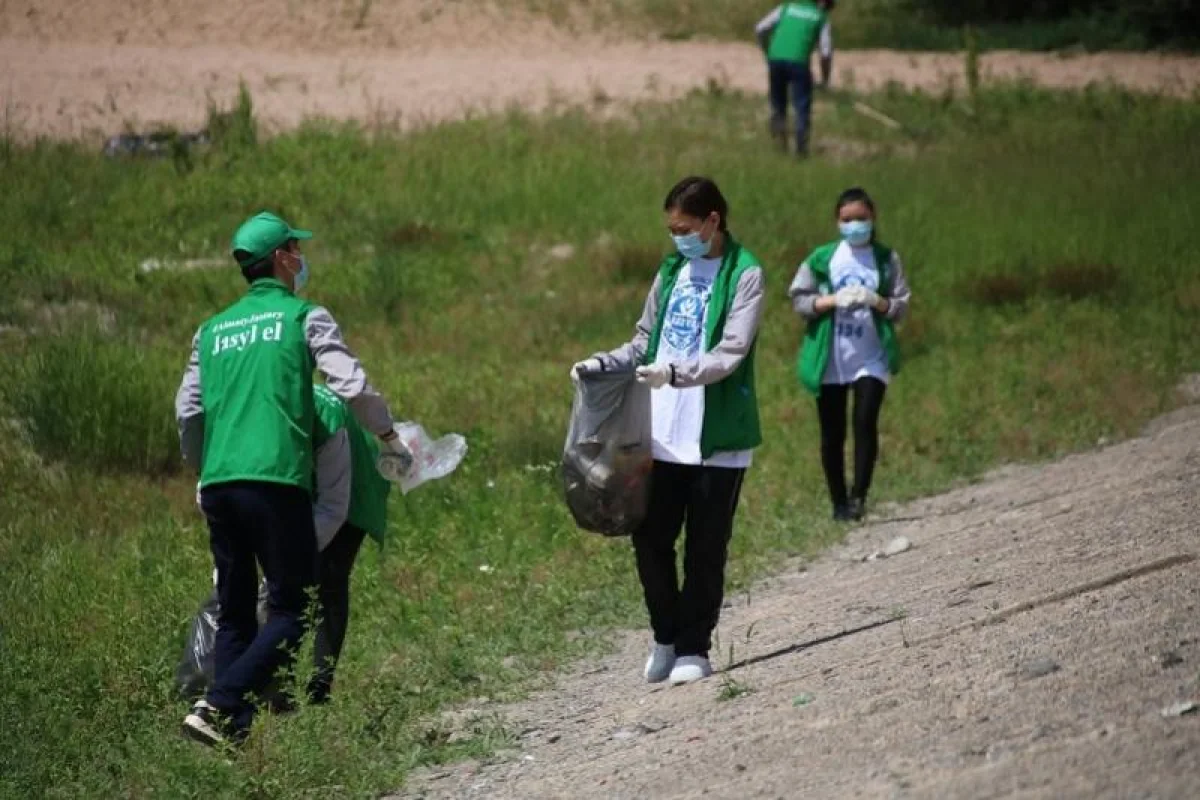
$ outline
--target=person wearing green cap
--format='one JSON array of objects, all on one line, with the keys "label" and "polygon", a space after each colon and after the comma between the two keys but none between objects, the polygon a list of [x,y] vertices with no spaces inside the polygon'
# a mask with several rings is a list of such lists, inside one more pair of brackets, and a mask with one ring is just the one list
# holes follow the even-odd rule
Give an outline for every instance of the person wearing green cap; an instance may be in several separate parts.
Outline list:
[{"label": "person wearing green cap", "polygon": [[[221,609],[214,648],[214,682],[204,698],[196,703],[184,720],[183,733],[211,746],[247,736],[256,708],[251,698],[263,690],[280,667],[288,664],[305,627],[306,594],[318,581],[318,546],[312,507],[316,413],[311,384],[314,369],[321,373],[329,390],[344,401],[361,425],[401,458],[412,459],[396,433],[387,403],[368,381],[360,363],[345,342],[330,312],[295,295],[307,283],[309,270],[298,243],[312,237],[311,232],[294,228],[274,213],[262,212],[243,223],[232,237],[231,252],[250,288],[246,295],[199,326],[175,403],[183,460],[199,469],[201,506],[208,523]],[[267,581],[269,617],[260,629],[256,617],[258,567]]]}]

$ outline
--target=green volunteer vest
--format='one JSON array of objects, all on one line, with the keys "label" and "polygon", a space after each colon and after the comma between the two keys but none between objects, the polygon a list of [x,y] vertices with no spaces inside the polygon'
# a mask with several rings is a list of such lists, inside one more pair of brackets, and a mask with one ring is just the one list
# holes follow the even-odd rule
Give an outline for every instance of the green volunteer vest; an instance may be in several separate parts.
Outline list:
[{"label": "green volunteer vest", "polygon": [[312,307],[274,279],[256,280],[243,298],[201,326],[198,349],[201,381],[201,397],[205,415],[205,434],[201,486],[240,480],[264,481],[301,487],[311,492],[313,463],[312,431],[314,414],[311,384],[314,361],[305,338],[305,321]]},{"label": "green volunteer vest", "polygon": [[[807,322],[797,367],[800,382],[812,395],[819,396],[831,352],[833,332],[833,313],[827,313],[816,319]],[[837,241],[819,247],[805,260],[817,281],[819,290],[823,293],[831,292],[830,262],[841,241]],[[873,316],[881,345],[887,358],[889,372],[894,375],[900,371],[900,355],[893,323],[882,314],[874,311]],[[875,242],[872,246],[879,278],[880,296],[890,296],[892,288],[891,260],[892,250],[885,245]]]},{"label": "green volunteer vest", "polygon": [[314,385],[313,394],[317,424],[315,429],[318,445],[344,428],[347,432],[351,454],[351,493],[347,522],[365,531],[382,544],[387,529],[387,502],[391,486],[377,471],[376,461],[379,451],[376,439],[365,431],[340,397],[324,386]]},{"label": "green volunteer vest", "polygon": [[782,5],[780,19],[773,31],[767,53],[768,60],[807,63],[827,20],[827,13],[811,2],[789,2]]},{"label": "green volunteer vest", "polygon": [[[749,352],[734,372],[720,382],[705,386],[705,406],[700,446],[702,458],[709,459],[714,453],[747,450],[757,447],[762,440],[754,376],[756,339]],[[712,286],[705,322],[704,347],[710,351],[722,339],[725,324],[734,300],[738,283],[746,269],[760,267],[759,261],[727,233],[725,252]],[[682,268],[687,261],[680,253],[674,253],[667,256],[660,265],[661,298],[657,316],[643,363],[652,364],[656,359],[670,298]]]}]

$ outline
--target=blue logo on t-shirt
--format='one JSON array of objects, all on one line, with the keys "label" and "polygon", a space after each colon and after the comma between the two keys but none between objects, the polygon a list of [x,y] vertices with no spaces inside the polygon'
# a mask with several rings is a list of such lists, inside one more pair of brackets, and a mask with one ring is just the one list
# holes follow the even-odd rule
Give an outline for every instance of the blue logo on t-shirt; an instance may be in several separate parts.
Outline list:
[{"label": "blue logo on t-shirt", "polygon": [[669,347],[682,357],[694,357],[699,355],[705,311],[709,299],[711,284],[706,282],[692,281],[676,285],[669,301],[663,328],[663,337]]}]

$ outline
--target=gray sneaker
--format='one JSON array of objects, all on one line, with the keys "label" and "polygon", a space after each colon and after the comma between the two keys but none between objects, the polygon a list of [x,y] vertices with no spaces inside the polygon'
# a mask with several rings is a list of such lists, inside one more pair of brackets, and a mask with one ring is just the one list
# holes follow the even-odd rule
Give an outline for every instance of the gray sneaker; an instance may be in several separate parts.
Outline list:
[{"label": "gray sneaker", "polygon": [[676,661],[674,645],[666,645],[655,643],[645,665],[644,676],[648,683],[659,683],[665,681],[671,674]]}]

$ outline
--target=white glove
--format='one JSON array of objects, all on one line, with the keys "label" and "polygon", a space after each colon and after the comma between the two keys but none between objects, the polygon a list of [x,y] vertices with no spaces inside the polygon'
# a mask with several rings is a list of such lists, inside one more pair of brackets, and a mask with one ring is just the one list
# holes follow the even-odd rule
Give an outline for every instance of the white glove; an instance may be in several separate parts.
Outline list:
[{"label": "white glove", "polygon": [[570,374],[572,381],[578,381],[582,374],[601,372],[603,371],[603,365],[599,358],[593,358],[586,359],[575,364],[571,369]]},{"label": "white glove", "polygon": [[195,502],[197,507],[203,515],[204,512],[201,500],[201,483],[198,481],[196,485],[195,498]]},{"label": "white glove", "polygon": [[835,295],[837,309],[848,310],[854,308],[858,303],[858,290],[862,287],[852,286],[842,288]]},{"label": "white glove", "polygon": [[398,434],[396,425],[392,431],[397,434],[383,441],[384,448],[377,460],[377,467],[383,476],[397,479],[408,474],[412,469],[416,461],[415,455],[403,438]]},{"label": "white glove", "polygon": [[857,296],[859,304],[865,307],[873,309],[880,301],[880,296],[875,292],[865,286],[859,286],[857,289]]},{"label": "white glove", "polygon": [[654,365],[641,366],[637,367],[636,371],[637,381],[642,384],[648,385],[651,389],[657,389],[671,382],[673,375],[673,370],[670,364],[652,364]]}]

